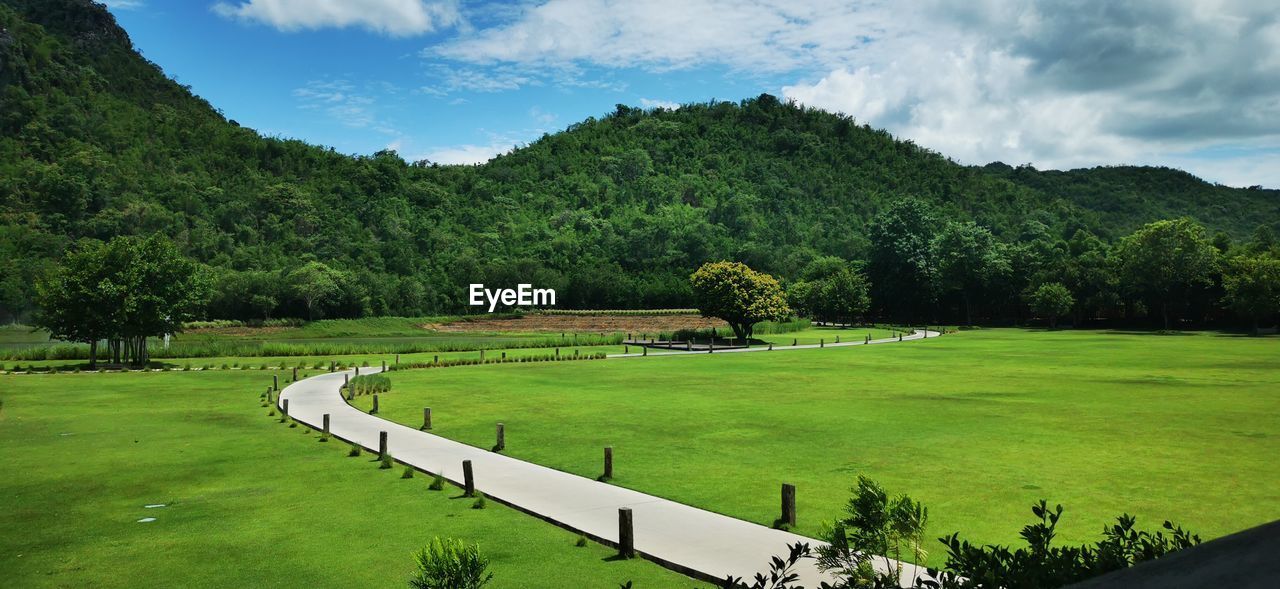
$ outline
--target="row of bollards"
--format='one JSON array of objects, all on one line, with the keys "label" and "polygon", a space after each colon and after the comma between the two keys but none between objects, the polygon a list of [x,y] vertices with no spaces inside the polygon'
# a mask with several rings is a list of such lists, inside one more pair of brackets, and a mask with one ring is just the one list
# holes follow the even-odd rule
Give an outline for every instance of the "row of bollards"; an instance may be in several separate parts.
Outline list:
[{"label": "row of bollards", "polygon": [[[618,511],[618,523],[619,527],[617,547],[619,558],[633,558],[636,554],[634,544],[634,514],[630,507],[621,507]],[[784,483],[781,488],[781,516],[777,525],[795,526],[797,521],[795,504],[796,490],[794,485]],[[465,497],[474,497],[476,492],[474,471],[471,460],[464,460],[462,464],[463,468],[463,488]],[[612,446],[605,446],[604,451],[604,473],[600,480],[611,480],[614,475],[614,455]],[[387,431],[379,431],[378,460],[384,462],[391,458]],[[505,450],[505,424],[500,422],[496,424],[496,440],[495,451]],[[331,435],[331,415],[325,412],[322,417],[322,441],[327,441]],[[424,406],[422,430],[432,429],[432,409]],[[288,419],[289,407],[289,399],[282,399],[281,423]],[[377,410],[377,395],[374,395],[374,414]]]}]

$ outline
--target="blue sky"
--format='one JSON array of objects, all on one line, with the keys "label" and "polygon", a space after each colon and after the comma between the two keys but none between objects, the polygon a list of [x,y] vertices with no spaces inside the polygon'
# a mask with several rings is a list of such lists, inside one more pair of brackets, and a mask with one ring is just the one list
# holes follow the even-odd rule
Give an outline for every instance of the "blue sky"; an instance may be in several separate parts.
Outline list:
[{"label": "blue sky", "polygon": [[474,163],[585,118],[610,112],[616,103],[651,107],[714,99],[738,100],[765,92],[856,117],[971,165],[997,160],[1054,168],[1130,163],[1174,166],[1226,184],[1280,186],[1280,25],[1275,14],[1243,1],[1223,0],[1211,7],[1188,0],[1059,3],[992,0],[971,3],[814,0],[802,3],[767,0],[655,0],[643,3],[606,0],[532,0],[509,3],[436,0],[114,0],[106,2],[142,53],[232,118],[265,134],[293,137],[356,154],[392,147],[408,158],[450,163]]}]

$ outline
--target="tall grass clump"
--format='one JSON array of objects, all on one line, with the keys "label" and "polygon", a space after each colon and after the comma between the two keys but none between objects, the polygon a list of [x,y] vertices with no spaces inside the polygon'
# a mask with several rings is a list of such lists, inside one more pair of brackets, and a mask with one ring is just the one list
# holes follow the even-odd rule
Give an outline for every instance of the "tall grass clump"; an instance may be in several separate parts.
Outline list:
[{"label": "tall grass clump", "polygon": [[382,374],[374,374],[372,375],[363,375],[355,377],[350,380],[348,385],[349,389],[357,395],[377,394],[389,392],[391,389],[391,380]]},{"label": "tall grass clump", "polygon": [[429,545],[419,550],[415,555],[416,569],[409,581],[410,588],[419,589],[480,589],[489,583],[493,576],[488,570],[490,560],[481,554],[478,544],[468,545],[461,540],[435,537]]}]

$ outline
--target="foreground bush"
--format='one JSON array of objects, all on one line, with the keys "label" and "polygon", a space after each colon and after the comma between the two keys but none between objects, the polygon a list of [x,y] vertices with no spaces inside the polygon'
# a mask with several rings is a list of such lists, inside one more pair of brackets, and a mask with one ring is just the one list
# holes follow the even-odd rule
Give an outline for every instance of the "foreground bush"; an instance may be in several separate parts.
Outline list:
[{"label": "foreground bush", "polygon": [[[1037,520],[1022,529],[1020,535],[1028,545],[1018,549],[997,545],[976,545],[960,539],[958,533],[938,539],[949,551],[944,569],[909,581],[914,589],[1047,589],[1063,587],[1200,544],[1201,538],[1168,521],[1156,532],[1137,529],[1136,518],[1127,514],[1119,516],[1114,524],[1104,528],[1102,541],[1078,546],[1052,546],[1063,508],[1060,504],[1051,510],[1043,499],[1031,509]],[[819,569],[834,576],[835,584],[824,582],[814,589],[887,589],[900,587],[901,565],[892,565],[888,556],[900,559],[905,549],[918,563],[925,555],[919,541],[927,520],[927,509],[903,495],[892,499],[874,482],[861,476],[845,511],[845,516],[833,523],[824,538],[830,545],[813,550],[803,542],[791,546],[789,555],[773,557],[768,574],[758,574],[750,583],[730,576],[723,587],[754,589],[804,589],[793,570],[802,559],[816,559]],[[876,570],[874,564],[882,564],[883,573]]]},{"label": "foreground bush", "polygon": [[467,545],[461,540],[437,537],[427,546],[416,553],[417,569],[409,581],[409,586],[418,589],[478,589],[488,584],[492,578],[492,574],[487,571],[489,560],[481,555],[478,545]]}]

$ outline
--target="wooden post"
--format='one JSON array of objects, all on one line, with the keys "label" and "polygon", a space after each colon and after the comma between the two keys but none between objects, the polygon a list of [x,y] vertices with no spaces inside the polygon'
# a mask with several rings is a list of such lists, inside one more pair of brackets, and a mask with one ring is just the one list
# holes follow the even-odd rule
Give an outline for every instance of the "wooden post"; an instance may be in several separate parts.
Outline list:
[{"label": "wooden post", "polygon": [[372,401],[373,402],[372,407],[370,414],[377,414],[379,410],[379,406],[378,395],[374,393]]},{"label": "wooden post", "polygon": [[709,342],[708,354],[709,353],[713,353],[714,351],[714,336]]},{"label": "wooden post", "polygon": [[555,356],[558,358],[560,355],[560,349],[558,346],[555,350]]},{"label": "wooden post", "polygon": [[344,387],[349,387],[349,383],[350,377],[349,379],[349,374],[345,373],[344,374]]},{"label": "wooden post", "polygon": [[278,383],[278,375],[273,375],[273,389],[278,391],[279,390]]},{"label": "wooden post", "polygon": [[479,349],[479,355],[480,359],[483,363],[484,360],[485,352],[482,348],[480,351]]},{"label": "wooden post", "polygon": [[634,542],[633,514],[631,508],[623,507],[618,510],[619,531],[618,554],[621,558],[628,559],[635,557]]},{"label": "wooden post", "polygon": [[793,339],[793,347],[797,346],[798,339],[794,338]]},{"label": "wooden post", "polygon": [[692,345],[691,340],[687,340],[686,343],[686,350],[688,351],[692,351]]},{"label": "wooden post", "polygon": [[825,338],[821,338],[823,339],[820,339],[820,348],[824,348],[825,346]]},{"label": "wooden post", "polygon": [[322,430],[323,434],[323,438],[327,439],[330,435],[330,414],[324,413],[322,418],[323,428]]},{"label": "wooden post", "polygon": [[284,418],[288,415],[289,409],[289,400],[285,398],[282,402],[282,417],[281,421],[284,421]]},{"label": "wooden post", "polygon": [[295,382],[298,380],[297,373],[298,370],[297,367],[293,367],[292,372],[292,378],[291,382]]},{"label": "wooden post", "polygon": [[613,478],[613,449],[610,445],[604,448],[604,478],[609,479]]},{"label": "wooden post", "polygon": [[840,343],[840,336],[836,335],[838,336],[835,336],[835,343]]},{"label": "wooden post", "polygon": [[794,527],[796,522],[795,494],[796,490],[795,485],[783,483],[782,487],[781,498],[781,523]]},{"label": "wooden post", "polygon": [[438,364],[439,362],[439,357],[440,356],[436,355],[433,358],[433,362],[434,364]]},{"label": "wooden post", "polygon": [[505,351],[501,353],[501,359],[505,361],[507,357],[507,353]]},{"label": "wooden post", "polygon": [[387,368],[387,364],[385,360],[383,360],[381,364],[381,370],[382,372],[386,372]]},{"label": "wooden post", "polygon": [[266,392],[268,405],[269,404],[273,402],[272,391],[271,387],[268,387]]},{"label": "wooden post", "polygon": [[495,451],[501,451],[505,449],[505,428],[503,423],[500,422],[496,424],[496,438]]},{"label": "wooden post", "polygon": [[474,477],[471,460],[463,460],[464,482],[464,496],[469,497],[474,496],[475,491]]},{"label": "wooden post", "polygon": [[395,357],[395,365],[398,365],[400,362],[400,354],[396,354]]},{"label": "wooden post", "polygon": [[624,354],[629,354],[629,346],[625,346],[624,344]]},{"label": "wooden post", "polygon": [[360,372],[360,368],[359,366],[355,366],[354,368],[354,372],[355,376],[359,376]]},{"label": "wooden post", "polygon": [[644,347],[643,349],[642,347],[642,356],[646,356],[647,358],[647,353],[648,347]]},{"label": "wooden post", "polygon": [[379,438],[379,460],[385,460],[388,456],[388,433],[385,431],[381,431]]},{"label": "wooden post", "polygon": [[336,367],[335,362],[331,361],[329,367],[329,372],[332,373],[334,372]]},{"label": "wooden post", "polygon": [[423,424],[422,429],[428,430],[432,429],[432,411],[430,407],[424,407],[423,414]]},{"label": "wooden post", "polygon": [[771,351],[773,350],[773,344],[771,341],[768,345],[768,350]]}]

